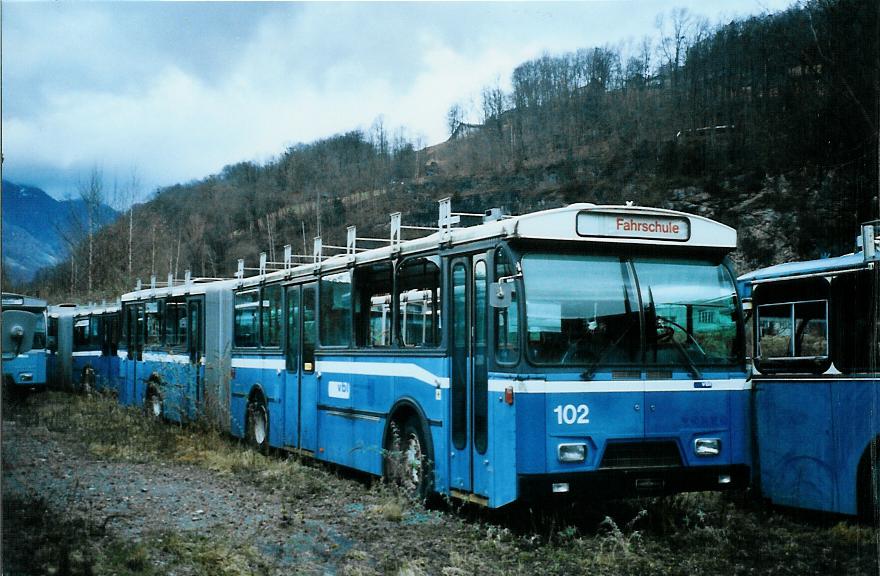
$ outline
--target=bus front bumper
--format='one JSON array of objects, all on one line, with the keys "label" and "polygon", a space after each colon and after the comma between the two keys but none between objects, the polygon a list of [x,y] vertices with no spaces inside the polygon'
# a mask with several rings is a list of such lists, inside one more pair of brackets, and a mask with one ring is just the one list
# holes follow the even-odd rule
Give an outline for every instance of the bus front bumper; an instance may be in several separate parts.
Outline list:
[{"label": "bus front bumper", "polygon": [[567,495],[574,498],[597,499],[664,495],[683,492],[733,490],[746,488],[749,484],[750,470],[746,465],[682,467],[624,469],[607,469],[590,472],[546,475],[520,475],[518,479],[520,496],[525,499],[544,498],[556,495]]}]

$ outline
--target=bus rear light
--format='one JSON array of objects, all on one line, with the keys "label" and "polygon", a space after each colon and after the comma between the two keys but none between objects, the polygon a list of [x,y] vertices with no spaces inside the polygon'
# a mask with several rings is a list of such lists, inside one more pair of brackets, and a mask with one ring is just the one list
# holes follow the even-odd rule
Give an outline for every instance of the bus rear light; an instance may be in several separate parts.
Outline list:
[{"label": "bus rear light", "polygon": [[721,448],[721,440],[717,438],[697,438],[694,443],[694,453],[698,456],[704,457],[707,456],[716,456],[720,454]]},{"label": "bus rear light", "polygon": [[514,392],[513,387],[509,386],[505,388],[504,395],[504,400],[507,405],[512,405],[514,400]]},{"label": "bus rear light", "polygon": [[580,443],[572,444],[559,444],[557,453],[559,461],[568,463],[585,461],[587,451],[586,444]]}]

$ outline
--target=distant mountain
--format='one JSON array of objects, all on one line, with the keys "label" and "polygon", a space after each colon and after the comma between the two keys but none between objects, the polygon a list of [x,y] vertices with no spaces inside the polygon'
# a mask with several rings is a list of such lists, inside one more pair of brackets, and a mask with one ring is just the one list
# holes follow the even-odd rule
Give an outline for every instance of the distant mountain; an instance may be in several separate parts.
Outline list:
[{"label": "distant mountain", "polygon": [[[2,240],[3,274],[6,279],[17,281],[29,281],[39,269],[57,264],[66,257],[67,250],[64,235],[77,239],[84,233],[87,220],[87,212],[85,204],[81,199],[58,201],[39,188],[2,180]],[[102,226],[116,219],[120,214],[105,204],[98,209],[98,226]]]}]

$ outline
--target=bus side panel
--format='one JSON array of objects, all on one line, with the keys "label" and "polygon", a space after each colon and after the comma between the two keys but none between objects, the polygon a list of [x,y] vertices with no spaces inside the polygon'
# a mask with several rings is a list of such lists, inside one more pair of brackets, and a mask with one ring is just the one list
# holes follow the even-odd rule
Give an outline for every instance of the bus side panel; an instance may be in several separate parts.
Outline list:
[{"label": "bus side panel", "polygon": [[232,400],[231,401],[231,414],[230,431],[232,435],[243,439],[246,435],[247,415],[247,405],[253,391],[259,388],[266,397],[266,407],[269,411],[270,429],[274,424],[275,416],[271,411],[274,404],[270,392],[263,387],[261,382],[262,370],[250,365],[255,362],[261,362],[259,356],[250,355],[246,356],[234,356],[231,361],[233,377],[230,382]]},{"label": "bus side panel", "polygon": [[195,375],[190,368],[187,357],[182,354],[167,354],[161,364],[160,370],[161,391],[163,398],[163,416],[175,422],[182,422],[186,420],[190,404],[194,400],[195,388]]},{"label": "bus side panel", "polygon": [[[380,475],[382,468],[381,451],[385,417],[377,414],[386,412],[391,408],[394,377],[387,375],[371,375],[369,364],[391,365],[393,359],[376,357],[362,358],[346,356],[324,356],[318,364],[318,371],[322,374],[317,380],[317,458]],[[373,367],[372,371],[378,372],[380,367]]]},{"label": "bus side panel", "polygon": [[515,429],[522,432],[517,440],[517,446],[516,469],[519,474],[544,474],[547,470],[546,462],[547,440],[545,417],[546,394],[515,393],[516,417]]},{"label": "bus side panel", "polygon": [[203,408],[208,421],[220,426],[220,429],[241,437],[242,432],[233,428],[235,421],[232,410],[231,379],[231,354],[233,315],[233,299],[231,290],[223,288],[205,291],[204,323],[204,391]]},{"label": "bus side panel", "polygon": [[830,384],[835,435],[835,449],[839,459],[836,464],[837,478],[837,504],[836,511],[847,514],[856,514],[858,510],[857,476],[859,463],[871,440],[880,434],[880,416],[878,416],[878,381],[856,381],[854,382],[838,382]]},{"label": "bus side panel", "polygon": [[516,423],[517,397],[512,404],[505,403],[505,391],[488,391],[488,447],[485,457],[491,464],[491,487],[489,493],[489,507],[499,507],[516,500],[518,496],[517,483],[517,447],[518,443]]},{"label": "bus side panel", "polygon": [[268,441],[271,446],[278,447],[284,447],[284,357],[275,354],[262,357],[262,367],[258,372],[257,377],[262,386],[267,398],[267,408],[269,415]]},{"label": "bus side panel", "polygon": [[757,382],[756,405],[756,430],[759,449],[762,494],[776,504],[825,511],[835,511],[836,490],[834,449],[835,442],[831,415],[828,408],[831,400],[830,384],[825,382],[784,381],[762,380]]},{"label": "bus side panel", "polygon": [[[316,457],[378,475],[382,473],[382,445],[388,414],[398,400],[405,399],[419,407],[430,424],[443,422],[445,418],[442,388],[439,400],[436,394],[439,384],[444,378],[445,358],[419,358],[407,356],[379,357],[324,356],[317,365],[322,377],[318,381],[318,447]],[[425,433],[430,434],[436,459],[445,452],[445,442],[441,442],[442,426],[429,425]],[[440,476],[435,475],[435,488],[440,490],[445,488],[445,470],[439,465]]]}]

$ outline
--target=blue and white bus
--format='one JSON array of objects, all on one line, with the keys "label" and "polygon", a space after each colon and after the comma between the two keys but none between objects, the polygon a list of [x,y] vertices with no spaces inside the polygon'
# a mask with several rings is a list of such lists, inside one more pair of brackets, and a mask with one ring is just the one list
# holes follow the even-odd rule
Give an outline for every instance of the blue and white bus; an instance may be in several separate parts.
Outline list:
[{"label": "blue and white bus", "polygon": [[[120,402],[126,405],[143,406],[147,414],[179,422],[191,421],[204,414],[228,426],[228,413],[229,345],[232,283],[219,281],[207,282],[192,281],[188,278],[176,285],[171,277],[165,287],[157,287],[154,278],[149,288],[140,289],[122,296],[122,331],[117,351],[118,387]],[[205,388],[208,378],[214,392],[206,398]],[[206,344],[206,328],[211,335]]]},{"label": "blue and white bus", "polygon": [[131,398],[167,415],[172,387],[217,408],[212,411],[231,432],[259,447],[289,449],[377,475],[399,473],[422,496],[431,490],[495,508],[524,497],[569,493],[585,496],[642,494],[745,486],[750,476],[749,384],[746,371],[743,323],[728,255],[736,246],[736,231],[705,218],[662,209],[581,204],[514,217],[490,210],[478,226],[456,226],[460,217],[442,200],[438,227],[425,237],[403,241],[399,214],[392,215],[391,236],[380,248],[360,249],[354,227],[339,254],[325,257],[319,238],[311,262],[295,265],[289,253],[278,271],[261,264],[258,274],[226,281],[153,287],[122,296],[126,354],[120,374],[135,390]]},{"label": "blue and white bus", "polygon": [[120,309],[118,305],[78,307],[72,318],[72,347],[72,381],[75,389],[86,391],[110,391],[118,394],[118,367],[119,359],[117,353],[118,334],[120,330]]},{"label": "blue and white bus", "polygon": [[2,361],[3,383],[7,391],[44,389],[47,383],[47,359],[46,355],[47,333],[46,313],[47,303],[43,300],[14,293],[2,293]]},{"label": "blue and white bus", "polygon": [[774,504],[843,514],[873,516],[876,487],[876,441],[880,434],[878,387],[878,272],[874,238],[880,229],[876,223],[863,227],[864,249],[844,256],[810,261],[788,263],[757,270],[738,278],[752,316],[757,480],[761,493]]}]

